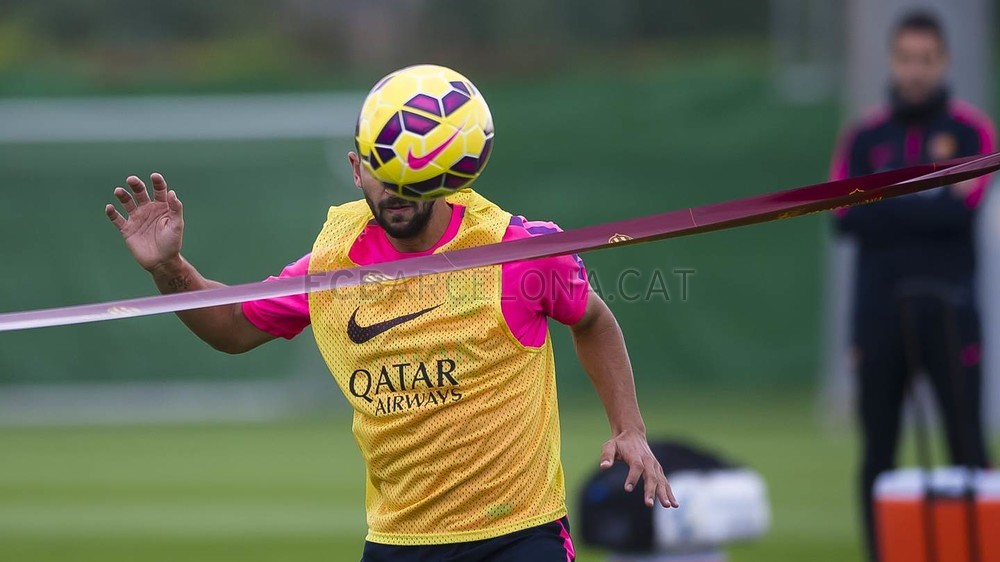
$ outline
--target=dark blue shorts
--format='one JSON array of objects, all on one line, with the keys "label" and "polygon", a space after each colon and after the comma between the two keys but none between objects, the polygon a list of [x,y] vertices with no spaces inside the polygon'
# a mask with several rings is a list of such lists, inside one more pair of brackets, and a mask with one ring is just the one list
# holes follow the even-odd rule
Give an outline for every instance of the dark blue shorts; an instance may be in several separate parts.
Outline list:
[{"label": "dark blue shorts", "polygon": [[568,518],[563,518],[549,523],[493,538],[468,542],[438,545],[408,546],[388,545],[366,542],[361,562],[520,562],[524,561],[539,562],[572,562],[576,557],[570,536]]}]

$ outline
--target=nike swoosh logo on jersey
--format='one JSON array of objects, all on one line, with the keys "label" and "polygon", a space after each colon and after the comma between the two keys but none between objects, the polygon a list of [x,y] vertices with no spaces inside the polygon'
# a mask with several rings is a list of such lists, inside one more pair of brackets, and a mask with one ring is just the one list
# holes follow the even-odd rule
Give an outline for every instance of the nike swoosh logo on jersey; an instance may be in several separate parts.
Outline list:
[{"label": "nike swoosh logo on jersey", "polygon": [[407,163],[410,168],[414,170],[419,170],[427,166],[449,146],[453,142],[464,127],[459,128],[446,140],[440,145],[423,156],[418,157],[413,154],[412,147],[408,150],[407,159]]},{"label": "nike swoosh logo on jersey", "polygon": [[366,342],[394,327],[419,317],[441,306],[440,304],[419,311],[380,322],[367,326],[362,326],[357,323],[356,316],[360,307],[356,308],[349,320],[347,326],[347,334],[350,340],[358,345]]}]

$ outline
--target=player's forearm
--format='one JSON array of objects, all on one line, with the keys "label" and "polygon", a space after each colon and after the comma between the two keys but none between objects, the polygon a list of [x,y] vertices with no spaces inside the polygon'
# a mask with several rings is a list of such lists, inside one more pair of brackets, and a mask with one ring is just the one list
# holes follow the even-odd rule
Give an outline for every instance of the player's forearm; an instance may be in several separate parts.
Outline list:
[{"label": "player's forearm", "polygon": [[[244,351],[239,344],[236,337],[238,332],[236,324],[237,304],[231,304],[178,312],[178,316],[191,331],[201,339],[218,350],[233,353]],[[226,285],[205,278],[188,262],[179,255],[176,260],[157,267],[151,272],[155,283],[161,293],[168,294],[222,287]]]},{"label": "player's forearm", "polygon": [[610,310],[601,302],[602,310],[588,323],[573,330],[573,336],[577,354],[595,389],[606,411],[613,435],[629,431],[644,433],[645,427],[638,405],[633,374],[623,335],[617,322]]}]

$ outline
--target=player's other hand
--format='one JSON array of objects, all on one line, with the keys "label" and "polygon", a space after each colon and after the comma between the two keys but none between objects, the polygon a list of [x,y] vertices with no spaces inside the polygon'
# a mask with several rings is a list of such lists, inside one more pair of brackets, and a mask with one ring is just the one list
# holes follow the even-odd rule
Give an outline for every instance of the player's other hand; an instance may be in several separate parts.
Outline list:
[{"label": "player's other hand", "polygon": [[162,266],[170,264],[179,258],[182,242],[184,225],[182,204],[173,190],[169,190],[162,174],[154,173],[150,176],[152,187],[152,200],[145,184],[137,176],[130,176],[126,179],[127,189],[119,186],[115,188],[114,195],[126,212],[127,218],[112,204],[107,205],[105,211],[107,216],[121,233],[128,249],[141,266],[151,272]]},{"label": "player's other hand", "polygon": [[623,431],[605,443],[602,448],[600,468],[605,470],[610,468],[617,459],[629,465],[629,471],[624,484],[625,491],[632,492],[637,484],[642,477],[646,506],[653,507],[657,499],[663,507],[679,507],[661,465],[652,452],[644,433],[633,431]]}]

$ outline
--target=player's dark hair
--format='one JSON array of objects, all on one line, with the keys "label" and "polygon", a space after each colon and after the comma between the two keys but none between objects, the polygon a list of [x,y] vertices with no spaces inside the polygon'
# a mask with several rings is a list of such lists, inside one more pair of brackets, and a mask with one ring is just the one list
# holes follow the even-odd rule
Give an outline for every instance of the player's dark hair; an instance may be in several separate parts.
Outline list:
[{"label": "player's dark hair", "polygon": [[936,36],[944,50],[948,49],[944,28],[940,18],[935,14],[929,11],[923,10],[915,10],[905,14],[899,19],[894,28],[891,38],[893,43],[902,34],[906,32],[919,32],[932,34]]}]

